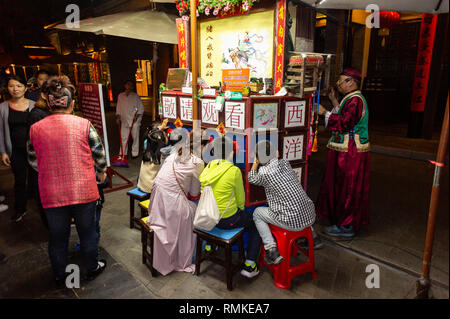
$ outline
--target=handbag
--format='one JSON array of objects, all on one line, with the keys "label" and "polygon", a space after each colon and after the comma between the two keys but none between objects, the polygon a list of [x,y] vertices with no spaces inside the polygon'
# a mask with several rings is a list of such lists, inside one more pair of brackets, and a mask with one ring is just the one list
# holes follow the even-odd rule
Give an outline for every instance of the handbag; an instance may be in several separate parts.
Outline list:
[{"label": "handbag", "polygon": [[194,227],[208,231],[214,228],[219,222],[222,217],[228,209],[234,196],[234,188],[227,207],[221,215],[214,196],[214,194],[211,185],[206,185],[203,189],[196,211],[194,219]]}]

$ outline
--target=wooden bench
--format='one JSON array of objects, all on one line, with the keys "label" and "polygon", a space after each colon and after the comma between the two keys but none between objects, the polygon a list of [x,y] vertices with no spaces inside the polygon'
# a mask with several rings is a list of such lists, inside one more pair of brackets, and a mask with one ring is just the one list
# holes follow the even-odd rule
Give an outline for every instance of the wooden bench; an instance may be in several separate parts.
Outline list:
[{"label": "wooden bench", "polygon": [[[142,263],[146,265],[149,269],[151,273],[152,277],[157,277],[158,273],[153,267],[152,262],[153,264],[153,253],[154,233],[152,229],[147,225],[148,216],[142,218],[138,220],[140,225],[141,231],[142,255]],[[147,204],[147,209],[149,200],[144,202],[139,203],[140,206],[145,208],[145,204]]]},{"label": "wooden bench", "polygon": [[[127,194],[130,198],[130,227],[132,230],[137,222],[139,225],[139,219],[135,218],[134,214],[135,204],[135,199],[139,202],[149,199],[151,194],[140,191],[137,187],[127,192]],[[141,219],[149,214],[142,215],[142,209],[141,212]]]},{"label": "wooden bench", "polygon": [[[245,231],[244,228],[240,228],[225,230],[216,227],[209,231],[198,229],[194,229],[194,232],[197,236],[195,267],[195,275],[199,275],[201,262],[209,260],[226,268],[226,273],[227,289],[231,291],[232,289],[232,280],[233,276],[236,272],[240,271],[245,261],[244,244],[243,235]],[[237,242],[239,249],[239,264],[232,264],[232,246]],[[225,249],[225,260],[219,258],[215,255],[217,246],[224,247]],[[206,241],[210,244],[212,249],[209,251],[202,251],[203,241]]]}]

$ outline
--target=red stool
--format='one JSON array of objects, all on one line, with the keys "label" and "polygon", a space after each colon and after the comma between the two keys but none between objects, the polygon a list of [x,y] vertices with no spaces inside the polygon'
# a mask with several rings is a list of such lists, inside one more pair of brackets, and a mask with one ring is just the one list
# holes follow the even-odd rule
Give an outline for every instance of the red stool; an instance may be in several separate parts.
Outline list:
[{"label": "red stool", "polygon": [[[310,272],[312,273],[312,278],[315,279],[317,275],[315,271],[314,259],[313,238],[311,227],[308,227],[301,231],[295,232],[286,230],[271,224],[269,224],[270,229],[276,240],[278,249],[280,253],[280,255],[284,257],[283,261],[277,265],[269,265],[264,261],[265,253],[263,245],[261,246],[260,269],[263,263],[267,266],[272,273],[274,278],[274,285],[282,289],[289,289],[291,280],[295,277],[302,274]],[[291,256],[296,256],[298,252],[301,252],[308,257],[308,261],[295,266],[290,266]],[[305,237],[308,241],[309,249],[307,250],[300,249],[296,243],[296,239],[301,237]]]}]

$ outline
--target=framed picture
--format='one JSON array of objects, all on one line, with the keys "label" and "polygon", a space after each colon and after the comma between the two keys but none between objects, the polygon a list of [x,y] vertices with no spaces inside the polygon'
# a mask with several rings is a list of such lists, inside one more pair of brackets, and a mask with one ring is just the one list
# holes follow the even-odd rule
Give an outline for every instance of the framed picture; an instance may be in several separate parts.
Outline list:
[{"label": "framed picture", "polygon": [[253,103],[253,129],[257,130],[261,130],[276,129],[278,121],[278,102],[273,102],[269,103]]},{"label": "framed picture", "polygon": [[193,113],[192,98],[179,97],[180,107],[180,117],[181,121],[185,121],[192,122],[193,120]]},{"label": "framed picture", "polygon": [[162,98],[163,112],[163,117],[165,118],[172,119],[176,119],[177,117],[177,97],[175,96],[164,96],[163,94]]},{"label": "framed picture", "polygon": [[249,69],[249,77],[264,78],[273,78],[274,45],[275,13],[274,9],[257,12],[250,12],[247,14],[228,17],[217,19],[216,17],[199,22],[199,59],[200,75],[210,86],[218,86],[222,79],[222,70],[229,69]]},{"label": "framed picture", "polygon": [[287,129],[305,129],[308,123],[307,118],[308,113],[307,104],[307,100],[286,100],[283,114],[284,120],[283,118],[284,128]]}]

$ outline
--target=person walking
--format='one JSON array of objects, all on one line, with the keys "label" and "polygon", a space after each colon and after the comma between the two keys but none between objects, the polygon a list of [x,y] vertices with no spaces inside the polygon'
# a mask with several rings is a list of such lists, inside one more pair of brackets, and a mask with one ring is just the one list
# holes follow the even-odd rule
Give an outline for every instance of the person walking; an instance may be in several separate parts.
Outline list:
[{"label": "person walking", "polygon": [[49,72],[44,69],[38,70],[35,76],[35,82],[34,82],[32,87],[26,92],[26,98],[27,98],[36,102],[41,98],[41,91],[43,84],[47,81],[49,77]]},{"label": "person walking", "polygon": [[331,90],[329,97],[334,107],[331,113],[319,104],[319,114],[324,116],[327,128],[331,130],[332,136],[327,145],[329,149],[326,170],[319,192],[316,209],[319,218],[329,219],[331,225],[324,228],[324,233],[330,236],[339,237],[354,237],[361,225],[369,224],[369,180],[370,176],[369,159],[370,144],[368,130],[369,110],[365,99],[359,90],[361,74],[357,69],[345,69],[336,83],[337,89],[344,96],[342,100],[338,101],[335,90]]},{"label": "person walking", "polygon": [[116,122],[120,125],[121,131],[120,129],[121,140],[123,151],[123,156],[128,154],[128,139],[131,129],[132,145],[132,158],[137,158],[139,154],[139,135],[142,118],[144,111],[144,107],[141,98],[133,91],[134,87],[134,83],[129,80],[124,83],[125,91],[119,94],[116,109]]},{"label": "person walking", "polygon": [[27,185],[32,179],[31,174],[35,174],[27,162],[27,154],[26,145],[28,138],[29,126],[28,119],[30,111],[34,108],[35,102],[26,98],[27,84],[23,79],[17,76],[11,76],[7,82],[7,86],[8,92],[11,97],[10,99],[0,104],[0,151],[2,163],[7,166],[12,168],[14,179],[14,213],[12,216],[12,221],[19,222],[25,216],[27,209]]},{"label": "person walking", "polygon": [[98,235],[96,229],[96,210],[97,202],[100,197],[97,184],[103,183],[106,178],[106,167],[105,152],[101,140],[92,124],[87,120],[73,115],[75,87],[65,78],[57,77],[50,80],[45,95],[45,99],[52,114],[31,126],[30,131],[30,142],[28,146],[29,160],[38,171],[38,178],[41,201],[47,217],[50,235],[49,246],[49,254],[57,285],[63,285],[66,275],[65,270],[68,263],[68,244],[72,217],[75,223],[80,240],[81,251],[87,272],[86,280],[94,280],[106,267],[106,260],[98,258]]}]

